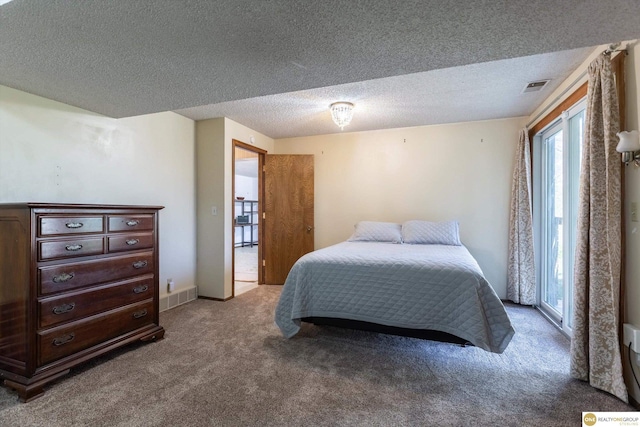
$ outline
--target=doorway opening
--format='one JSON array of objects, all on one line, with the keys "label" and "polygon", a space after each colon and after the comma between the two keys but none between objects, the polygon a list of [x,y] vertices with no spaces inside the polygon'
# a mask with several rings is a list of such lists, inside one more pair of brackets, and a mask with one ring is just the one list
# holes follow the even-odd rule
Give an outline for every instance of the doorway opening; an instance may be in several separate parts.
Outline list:
[{"label": "doorway opening", "polygon": [[234,140],[233,155],[233,275],[233,297],[256,288],[262,281],[261,261],[262,255],[261,247],[262,197],[262,167],[264,159],[264,151],[238,141]]}]

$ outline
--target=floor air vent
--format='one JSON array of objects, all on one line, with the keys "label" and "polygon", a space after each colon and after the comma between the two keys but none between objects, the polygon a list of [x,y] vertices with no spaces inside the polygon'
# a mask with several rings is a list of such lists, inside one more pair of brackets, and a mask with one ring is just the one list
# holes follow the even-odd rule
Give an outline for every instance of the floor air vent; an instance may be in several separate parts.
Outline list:
[{"label": "floor air vent", "polygon": [[197,294],[196,287],[192,287],[187,289],[176,291],[166,295],[162,296],[159,301],[159,311],[161,312],[167,310],[194,300],[197,298]]}]

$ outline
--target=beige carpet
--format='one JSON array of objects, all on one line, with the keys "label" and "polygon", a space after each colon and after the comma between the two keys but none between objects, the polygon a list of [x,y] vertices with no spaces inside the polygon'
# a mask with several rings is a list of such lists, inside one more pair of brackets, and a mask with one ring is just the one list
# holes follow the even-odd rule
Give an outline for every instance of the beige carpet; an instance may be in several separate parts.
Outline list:
[{"label": "beige carpet", "polygon": [[0,387],[0,425],[4,427],[25,426],[426,426],[580,426],[581,411],[629,411],[633,409],[614,398],[568,376],[569,342],[533,309],[509,305],[508,311],[517,332],[511,344],[503,354],[497,355],[475,348],[304,324],[301,333],[289,340],[283,339],[272,320],[281,287],[261,286],[227,302],[197,300],[161,314],[161,322],[167,331],[165,339],[156,343],[136,345],[89,363],[50,386],[44,396],[27,404],[18,403],[16,393]]}]

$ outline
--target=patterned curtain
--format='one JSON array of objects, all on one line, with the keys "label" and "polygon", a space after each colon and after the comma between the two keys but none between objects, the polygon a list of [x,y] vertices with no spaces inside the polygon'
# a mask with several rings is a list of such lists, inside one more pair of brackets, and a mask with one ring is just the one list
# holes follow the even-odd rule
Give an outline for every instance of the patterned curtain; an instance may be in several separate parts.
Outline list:
[{"label": "patterned curtain", "polygon": [[516,152],[516,162],[513,175],[509,233],[507,291],[507,298],[516,303],[527,305],[533,305],[536,301],[536,293],[534,253],[531,200],[531,175],[530,146],[527,129],[520,130],[519,141]]},{"label": "patterned curtain", "polygon": [[628,403],[627,389],[624,384],[618,332],[621,262],[621,191],[620,174],[621,162],[615,149],[618,141],[616,135],[619,130],[619,115],[617,95],[609,56],[602,54],[590,64],[587,99],[585,133],[580,180],[580,188],[574,276],[574,300],[573,337],[571,347],[571,376],[589,382],[592,386],[610,393]]}]

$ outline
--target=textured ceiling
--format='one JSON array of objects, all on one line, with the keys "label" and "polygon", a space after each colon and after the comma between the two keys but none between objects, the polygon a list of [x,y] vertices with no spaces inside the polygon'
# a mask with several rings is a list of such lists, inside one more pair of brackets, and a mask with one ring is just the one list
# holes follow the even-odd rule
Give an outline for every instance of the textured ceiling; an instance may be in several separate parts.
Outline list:
[{"label": "textured ceiling", "polygon": [[326,110],[330,102],[347,99],[356,103],[356,116],[348,131],[527,115],[550,93],[520,94],[527,80],[552,78],[552,87],[585,58],[592,46],[640,37],[640,0],[502,0],[361,1],[253,0],[106,0],[15,0],[0,7],[0,84],[116,118],[172,110],[193,118],[227,116],[269,136],[280,137],[336,132]]},{"label": "textured ceiling", "polygon": [[[228,102],[180,110],[175,112],[196,120],[224,116],[274,138],[336,133],[341,131],[332,121],[328,107],[335,100],[349,100],[355,104],[353,120],[344,131],[360,131],[522,116],[528,115],[593,51],[592,47],[574,50],[464,66],[308,90]],[[522,93],[527,83],[541,78],[552,80],[542,91]]]}]

